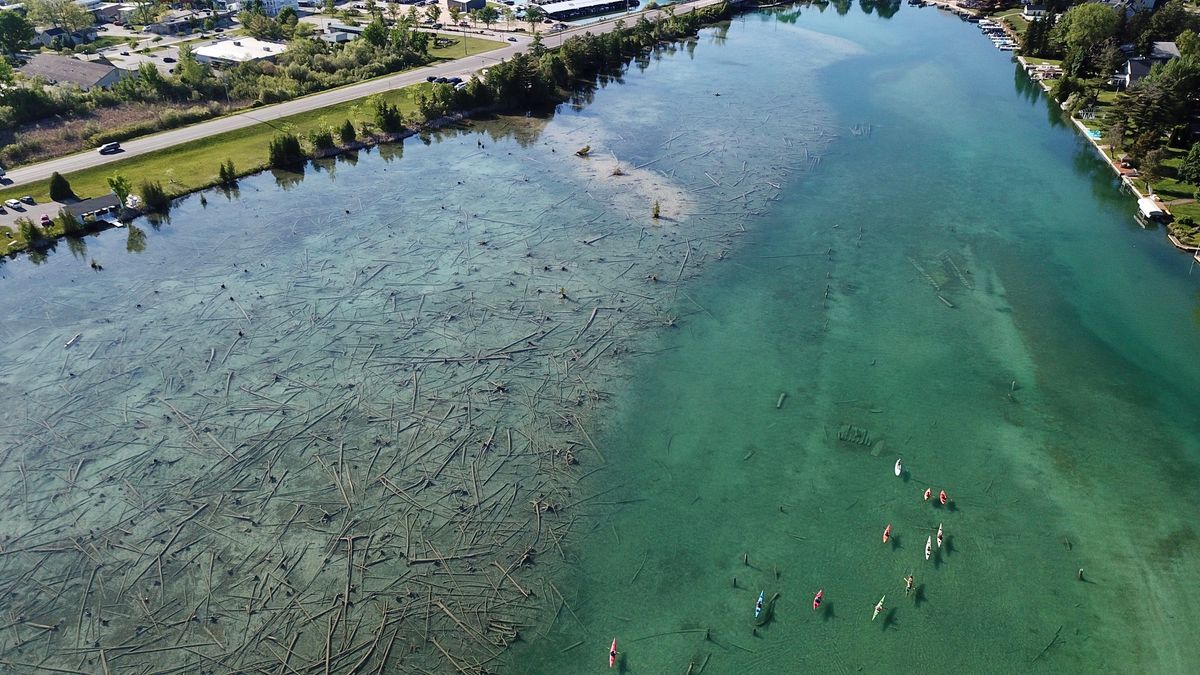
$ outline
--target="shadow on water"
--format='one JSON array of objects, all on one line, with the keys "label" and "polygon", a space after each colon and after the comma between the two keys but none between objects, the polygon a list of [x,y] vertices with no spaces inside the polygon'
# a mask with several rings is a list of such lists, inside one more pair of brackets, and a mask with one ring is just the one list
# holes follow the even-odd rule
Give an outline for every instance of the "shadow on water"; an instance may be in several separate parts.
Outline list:
[{"label": "shadow on water", "polygon": [[823,621],[827,622],[835,619],[834,604],[832,601],[826,601],[822,607],[821,616]]},{"label": "shadow on water", "polygon": [[913,595],[913,600],[914,606],[919,607],[928,601],[926,593],[926,584],[920,584],[916,586]]},{"label": "shadow on water", "polygon": [[882,631],[886,631],[894,627],[898,627],[896,617],[897,610],[893,608],[887,611],[882,623]]}]

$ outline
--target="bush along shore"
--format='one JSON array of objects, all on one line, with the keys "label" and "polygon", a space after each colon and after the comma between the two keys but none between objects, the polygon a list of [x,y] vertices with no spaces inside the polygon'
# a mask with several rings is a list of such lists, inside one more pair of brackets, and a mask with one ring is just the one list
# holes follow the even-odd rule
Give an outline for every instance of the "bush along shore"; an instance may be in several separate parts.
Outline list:
[{"label": "bush along shore", "polygon": [[[643,15],[630,25],[621,20],[614,31],[598,35],[587,33],[567,39],[558,49],[545,49],[537,35],[529,51],[490,67],[484,80],[475,75],[461,87],[441,83],[427,87],[417,96],[415,110],[405,113],[379,95],[367,98],[374,117],[357,125],[348,120],[300,134],[284,129],[270,140],[267,166],[235,167],[231,160],[222,161],[215,177],[203,185],[186,187],[177,191],[156,181],[144,181],[133,190],[128,187],[129,181],[119,174],[108,180],[124,206],[115,219],[124,223],[144,213],[165,215],[173,200],[195,191],[215,187],[234,188],[239,178],[270,168],[301,170],[306,161],[393,142],[461,120],[473,114],[538,110],[545,110],[567,100],[577,90],[594,86],[598,77],[619,72],[638,53],[656,44],[693,35],[703,26],[729,18],[732,6],[728,2],[677,15],[670,6],[653,22]],[[35,260],[54,247],[56,239],[104,230],[117,224],[101,217],[83,220],[76,225],[64,212],[45,227],[22,223],[5,253],[10,257],[27,250]],[[136,194],[137,198],[129,203],[128,194]]]}]

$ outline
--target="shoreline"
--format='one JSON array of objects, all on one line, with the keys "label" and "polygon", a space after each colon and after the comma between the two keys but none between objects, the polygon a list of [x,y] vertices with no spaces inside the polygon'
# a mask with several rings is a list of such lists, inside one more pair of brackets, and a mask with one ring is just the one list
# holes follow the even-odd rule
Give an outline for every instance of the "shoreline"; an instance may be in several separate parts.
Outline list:
[{"label": "shoreline", "polygon": [[[323,150],[306,152],[305,164],[312,160],[331,157],[390,142],[400,142],[407,137],[439,129],[446,125],[475,115],[502,112],[503,108],[496,106],[451,112],[444,117],[425,121],[415,128],[405,127],[400,131],[391,133],[383,132],[373,134],[368,142],[357,141],[346,146],[338,145]],[[684,11],[668,13],[658,8],[644,10],[637,14],[639,20],[649,20],[655,27],[677,18],[696,16],[696,12],[723,7],[727,8],[714,16],[702,18],[698,27],[710,25],[714,21],[726,19],[732,12],[746,7],[757,8],[740,0],[695,0],[671,6]],[[612,19],[581,27],[552,36],[557,39],[557,45],[546,45],[547,52],[561,48],[569,38],[587,39],[613,31],[632,34],[637,30],[636,26],[617,25],[623,22],[626,14]],[[38,246],[17,240],[15,229],[9,229],[10,240],[4,251],[0,252],[0,262],[15,258],[22,253],[45,252],[54,248],[59,241],[79,233],[54,232],[38,241]],[[215,177],[206,183],[190,186],[178,192],[167,191],[172,203],[176,200],[208,189],[234,186],[236,181],[224,183]],[[123,221],[113,222],[103,219],[86,221],[84,230],[91,233],[125,226]],[[256,164],[236,171],[235,179],[239,179],[277,168],[269,165]],[[687,37],[686,33],[670,37],[660,37],[654,44],[673,43]],[[636,54],[623,55],[624,68]],[[402,91],[421,84],[416,83],[390,91]],[[64,175],[69,181],[75,172]],[[591,33],[593,28],[603,29],[595,34]],[[566,97],[554,104],[562,104]],[[322,109],[316,109],[308,113],[318,112]],[[151,215],[141,211],[140,215]]]},{"label": "shoreline", "polygon": [[[1135,200],[1145,198],[1153,200],[1156,205],[1170,216],[1170,211],[1167,205],[1152,192],[1143,192],[1128,175],[1123,172],[1116,161],[1110,157],[1106,149],[1111,150],[1111,145],[1102,144],[1088,133],[1089,129],[1082,121],[1073,115],[1067,114],[1072,126],[1092,147],[1118,177],[1122,185],[1134,194]],[[1169,230],[1168,223],[1163,223],[1164,229],[1168,242],[1175,248],[1184,252],[1195,254],[1200,251],[1200,247],[1183,243]],[[1027,77],[1031,66],[1022,55],[1015,55],[1015,59],[1021,66]],[[1049,97],[1051,90],[1044,80],[1035,80],[1029,79],[1039,85],[1045,94]],[[1062,105],[1054,102],[1065,114],[1066,112]]]}]

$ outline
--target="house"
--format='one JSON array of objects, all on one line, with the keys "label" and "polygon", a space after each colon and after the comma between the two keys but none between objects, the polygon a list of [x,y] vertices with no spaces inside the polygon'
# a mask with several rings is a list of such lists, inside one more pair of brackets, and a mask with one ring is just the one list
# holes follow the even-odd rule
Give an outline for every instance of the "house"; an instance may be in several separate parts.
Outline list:
[{"label": "house", "polygon": [[1139,12],[1148,12],[1152,11],[1167,0],[1094,0],[1100,4],[1104,4],[1123,14],[1127,17]]},{"label": "house", "polygon": [[447,0],[447,6],[451,9],[456,9],[462,12],[467,12],[482,9],[486,4],[485,0]]},{"label": "house", "polygon": [[40,53],[35,55],[25,64],[18,69],[25,77],[43,79],[52,84],[71,84],[85,90],[99,87],[106,90],[122,78],[134,75],[131,71],[120,69],[103,60],[95,61],[84,61],[70,57],[53,54]]},{"label": "house", "polygon": [[1024,4],[1021,15],[1023,19],[1030,22],[1037,20],[1044,20],[1049,17],[1049,13],[1044,5],[1030,4]]},{"label": "house", "polygon": [[229,26],[232,22],[233,12],[227,11],[213,13],[207,10],[171,10],[164,18],[155,23],[145,27],[146,31],[162,35],[186,34],[202,28],[207,20],[212,19],[217,26]]},{"label": "house", "polygon": [[1180,52],[1175,42],[1152,42],[1150,53],[1146,56],[1130,58],[1126,63],[1123,71],[1116,78],[1118,86],[1127,88],[1148,75],[1153,65],[1163,63],[1180,56]]},{"label": "house", "polygon": [[61,28],[53,27],[45,30],[37,34],[31,42],[48,48],[52,46],[56,41],[60,44],[66,43],[72,46],[83,44],[96,40],[96,32],[94,28],[88,28],[79,32],[71,33]]},{"label": "house", "polygon": [[233,65],[252,61],[267,60],[272,60],[287,49],[287,44],[265,41],[250,37],[235,38],[217,41],[195,48],[193,53],[198,62],[219,65]]},{"label": "house", "polygon": [[81,220],[90,216],[99,216],[119,208],[122,204],[115,194],[111,193],[102,196],[83,200],[63,206],[63,209]]}]

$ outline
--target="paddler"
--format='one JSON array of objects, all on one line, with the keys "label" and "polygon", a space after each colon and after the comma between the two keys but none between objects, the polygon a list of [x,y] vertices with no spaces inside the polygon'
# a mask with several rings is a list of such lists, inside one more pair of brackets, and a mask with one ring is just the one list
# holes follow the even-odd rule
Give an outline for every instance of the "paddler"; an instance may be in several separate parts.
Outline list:
[{"label": "paddler", "polygon": [[905,584],[905,592],[906,596],[912,592],[914,588],[914,578],[911,573],[904,578]]},{"label": "paddler", "polygon": [[932,491],[931,488],[927,488],[924,493],[923,496],[923,500],[928,502],[932,495]]},{"label": "paddler", "polygon": [[874,607],[872,622],[884,609],[884,601],[886,597],[885,595]]},{"label": "paddler", "polygon": [[939,493],[939,501],[942,506],[946,505],[948,501],[948,497],[945,491],[941,490]]}]

